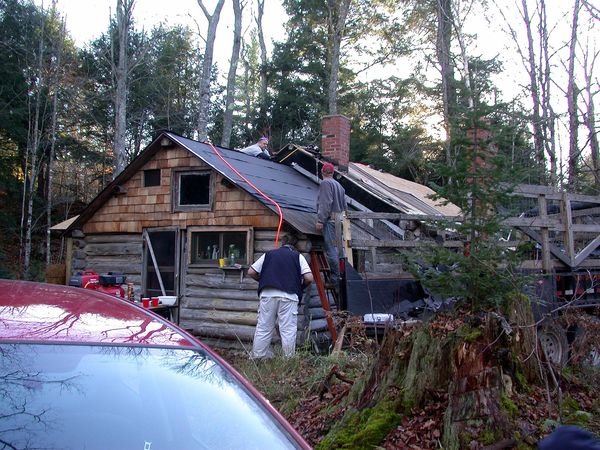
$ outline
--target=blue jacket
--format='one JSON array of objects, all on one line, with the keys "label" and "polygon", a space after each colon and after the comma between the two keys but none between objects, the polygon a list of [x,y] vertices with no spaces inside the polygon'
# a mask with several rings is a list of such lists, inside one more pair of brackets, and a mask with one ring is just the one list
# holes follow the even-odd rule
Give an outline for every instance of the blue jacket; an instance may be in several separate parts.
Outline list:
[{"label": "blue jacket", "polygon": [[260,276],[258,291],[260,293],[264,288],[269,287],[290,293],[296,293],[300,301],[302,298],[302,278],[298,252],[292,248],[285,245],[277,249],[266,252]]}]

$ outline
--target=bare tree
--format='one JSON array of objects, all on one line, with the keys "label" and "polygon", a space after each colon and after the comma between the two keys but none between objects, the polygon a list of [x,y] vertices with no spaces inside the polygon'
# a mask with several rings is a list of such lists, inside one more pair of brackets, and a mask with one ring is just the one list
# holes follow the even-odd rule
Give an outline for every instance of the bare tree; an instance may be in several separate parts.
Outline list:
[{"label": "bare tree", "polygon": [[541,166],[545,165],[547,156],[550,163],[550,173],[548,179],[548,184],[556,184],[558,172],[558,158],[556,152],[556,140],[555,123],[556,119],[551,100],[551,59],[552,51],[549,47],[549,36],[545,0],[536,0],[535,10],[537,15],[537,34],[533,35],[535,28],[533,18],[530,14],[527,0],[523,0],[518,8],[520,16],[525,28],[526,40],[525,49],[521,44],[517,31],[512,25],[512,20],[508,18],[500,7],[499,10],[515,44],[522,63],[529,77],[529,93],[532,103],[531,125],[533,130],[534,151],[537,162]]},{"label": "bare tree", "polygon": [[[600,54],[600,50],[591,45],[588,37],[588,41],[582,50],[582,61],[584,81],[582,101],[580,108],[580,113],[583,118],[583,123],[587,131],[588,136],[587,140],[590,148],[590,153],[591,169],[593,177],[593,184],[597,191],[600,191],[600,148],[598,140],[598,133],[595,116],[596,113],[594,104],[596,95],[600,92],[600,83],[598,78],[595,74],[595,68],[596,62]],[[598,18],[588,9],[592,20],[598,20]]]},{"label": "bare tree", "polygon": [[578,21],[580,8],[580,0],[575,0],[573,11],[573,15],[571,29],[571,35],[569,48],[568,69],[568,83],[566,96],[567,100],[569,124],[569,154],[567,171],[568,175],[567,183],[570,188],[575,188],[577,183],[577,171],[580,152],[578,146],[578,133],[579,121],[577,103],[578,94],[579,95],[575,80],[575,66],[577,42]]},{"label": "bare tree", "polygon": [[260,49],[260,57],[261,65],[259,73],[260,79],[259,99],[260,105],[260,120],[263,121],[266,117],[266,108],[267,86],[267,76],[266,72],[267,60],[267,51],[264,36],[263,28],[264,0],[257,0],[257,14],[255,18]]},{"label": "bare tree", "polygon": [[115,177],[125,168],[126,162],[126,136],[127,114],[127,106],[128,94],[127,83],[130,67],[127,50],[132,20],[132,16],[135,0],[117,0],[117,9],[116,13],[117,25],[117,31],[118,59],[115,65],[115,59],[111,57],[111,65],[114,82],[116,87],[115,92],[115,123],[113,153],[113,177]]},{"label": "bare tree", "polygon": [[227,83],[223,129],[221,142],[221,146],[229,148],[233,123],[233,113],[235,97],[236,81],[236,76],[240,52],[242,37],[242,15],[245,5],[245,1],[236,0],[232,0],[234,12],[234,35],[232,53],[229,70]]},{"label": "bare tree", "polygon": [[210,85],[211,71],[213,59],[214,44],[216,36],[216,32],[224,0],[219,0],[212,15],[204,5],[202,0],[197,0],[198,4],[202,10],[208,22],[208,29],[205,43],[206,43],[203,62],[202,71],[199,87],[200,95],[200,101],[198,119],[198,125],[197,129],[199,141],[207,141],[207,135],[210,99]]},{"label": "bare tree", "polygon": [[59,36],[60,40],[57,46],[54,68],[55,79],[53,84],[52,103],[52,118],[49,155],[47,162],[46,196],[46,217],[47,221],[46,226],[46,263],[48,266],[51,262],[51,229],[53,189],[53,166],[55,155],[57,128],[57,113],[58,96],[60,88],[60,81],[61,63],[66,33],[66,27],[64,18],[61,25],[61,31]]},{"label": "bare tree", "polygon": [[41,153],[42,131],[44,118],[43,109],[45,109],[43,90],[44,92],[46,81],[46,70],[44,62],[45,54],[45,46],[46,18],[43,14],[40,29],[40,34],[35,64],[35,72],[31,78],[31,93],[28,97],[33,103],[29,105],[30,117],[28,127],[26,168],[25,166],[26,179],[24,183],[22,221],[25,217],[25,224],[23,228],[24,242],[22,246],[23,252],[23,271],[26,277],[28,276],[31,262],[33,219],[33,211],[35,192],[42,162],[40,154]]},{"label": "bare tree", "polygon": [[342,40],[344,36],[346,27],[346,21],[350,7],[351,0],[327,0],[328,16],[328,36],[329,40],[328,47],[328,54],[330,61],[330,68],[328,88],[328,113],[331,115],[337,114],[337,96],[339,79],[340,59],[340,52]]},{"label": "bare tree", "polygon": [[456,101],[456,96],[454,90],[454,66],[451,54],[452,26],[453,21],[452,12],[452,0],[437,0],[436,8],[437,18],[436,54],[441,76],[443,115],[444,128],[446,133],[445,150],[447,164],[452,164],[452,157],[450,144],[452,137],[452,122],[453,108]]}]

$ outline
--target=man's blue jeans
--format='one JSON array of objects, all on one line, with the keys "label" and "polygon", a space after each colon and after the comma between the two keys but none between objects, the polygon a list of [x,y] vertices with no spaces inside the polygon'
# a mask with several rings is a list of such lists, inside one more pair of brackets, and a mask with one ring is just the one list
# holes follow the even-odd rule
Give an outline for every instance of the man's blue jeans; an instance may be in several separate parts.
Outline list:
[{"label": "man's blue jeans", "polygon": [[331,220],[327,220],[324,224],[323,229],[324,246],[325,252],[331,271],[331,282],[337,285],[339,281],[339,260],[338,249],[336,244],[335,221]]}]

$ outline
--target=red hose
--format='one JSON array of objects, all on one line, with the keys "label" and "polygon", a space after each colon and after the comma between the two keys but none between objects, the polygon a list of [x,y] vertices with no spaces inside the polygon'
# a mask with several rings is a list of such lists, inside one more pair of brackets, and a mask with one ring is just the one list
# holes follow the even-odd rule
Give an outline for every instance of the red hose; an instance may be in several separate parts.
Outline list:
[{"label": "red hose", "polygon": [[254,189],[264,198],[272,203],[276,208],[278,212],[279,217],[279,221],[276,235],[275,246],[277,249],[282,224],[283,220],[283,214],[280,205],[274,200],[269,197],[265,194],[238,171],[228,162],[210,142],[205,142],[205,144],[209,145],[216,155],[236,174],[241,178],[249,185]]}]

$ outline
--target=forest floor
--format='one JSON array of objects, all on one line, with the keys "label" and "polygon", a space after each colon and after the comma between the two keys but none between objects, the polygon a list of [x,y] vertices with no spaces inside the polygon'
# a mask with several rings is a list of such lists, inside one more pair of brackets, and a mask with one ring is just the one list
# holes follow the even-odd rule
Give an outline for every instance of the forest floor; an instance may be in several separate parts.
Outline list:
[{"label": "forest floor", "polygon": [[[222,356],[251,381],[288,420],[312,446],[316,446],[354,403],[349,396],[352,386],[371,374],[377,356],[378,344],[361,332],[356,339],[352,338],[342,351],[332,355],[317,355],[308,348],[300,348],[294,358],[286,359],[280,357],[265,361],[250,361],[246,353],[239,350],[219,350]],[[575,424],[600,435],[600,401],[597,394],[600,390],[600,369],[584,373],[567,365],[561,372],[555,371],[560,389],[542,386],[528,385],[526,389],[513,389],[510,396],[515,427],[521,440],[518,448],[537,448],[537,442],[552,431],[560,423]],[[445,412],[448,406],[448,391],[431,392],[430,399],[424,407],[402,416],[400,421],[381,443],[379,448],[392,449],[432,449],[441,448]],[[427,325],[435,333],[453,332],[464,323],[461,317],[439,316]],[[481,437],[471,442],[469,449],[517,448],[514,442],[497,443],[491,437],[487,441]]]}]

